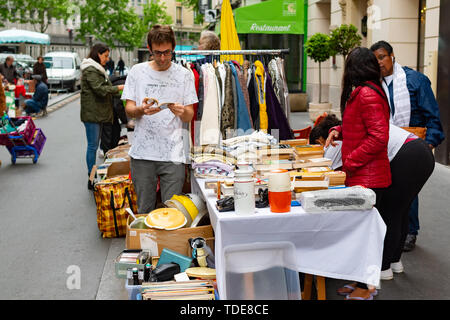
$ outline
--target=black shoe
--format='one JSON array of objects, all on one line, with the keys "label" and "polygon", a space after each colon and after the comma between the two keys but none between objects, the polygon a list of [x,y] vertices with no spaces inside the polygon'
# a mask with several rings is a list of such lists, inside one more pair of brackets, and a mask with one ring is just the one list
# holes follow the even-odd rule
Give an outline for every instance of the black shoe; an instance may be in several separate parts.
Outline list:
[{"label": "black shoe", "polygon": [[404,244],[403,250],[404,252],[408,252],[412,251],[415,247],[415,243],[416,243],[417,236],[412,234],[408,234]]},{"label": "black shoe", "polygon": [[90,190],[94,190],[94,186],[92,182],[89,180],[88,181],[88,189]]}]

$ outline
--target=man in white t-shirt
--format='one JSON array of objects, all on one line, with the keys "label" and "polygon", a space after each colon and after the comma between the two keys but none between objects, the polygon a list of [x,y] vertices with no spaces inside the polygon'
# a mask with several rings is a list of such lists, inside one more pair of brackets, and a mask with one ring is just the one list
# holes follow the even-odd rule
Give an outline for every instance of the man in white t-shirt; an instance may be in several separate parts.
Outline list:
[{"label": "man in white t-shirt", "polygon": [[[172,57],[175,46],[175,36],[173,30],[168,26],[154,25],[147,37],[149,50],[153,57],[152,61],[134,65],[129,72],[127,78],[121,100],[126,100],[126,111],[129,117],[136,119],[133,142],[129,152],[131,159],[131,175],[137,195],[139,213],[147,213],[153,210],[156,204],[156,192],[158,177],[160,178],[161,195],[163,202],[169,199],[175,194],[181,194],[185,178],[185,166],[189,159],[189,134],[186,129],[194,114],[193,104],[198,102],[194,79],[190,71],[179,65],[171,62]],[[157,99],[156,103],[147,98]],[[162,106],[165,102],[169,105]]]}]

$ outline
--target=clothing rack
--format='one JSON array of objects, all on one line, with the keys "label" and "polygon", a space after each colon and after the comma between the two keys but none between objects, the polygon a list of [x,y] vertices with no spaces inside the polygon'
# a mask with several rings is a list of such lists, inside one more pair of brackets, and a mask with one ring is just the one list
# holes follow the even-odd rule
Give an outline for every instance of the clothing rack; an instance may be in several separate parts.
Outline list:
[{"label": "clothing rack", "polygon": [[290,49],[274,49],[272,50],[185,50],[175,51],[175,55],[280,55],[289,54]]}]

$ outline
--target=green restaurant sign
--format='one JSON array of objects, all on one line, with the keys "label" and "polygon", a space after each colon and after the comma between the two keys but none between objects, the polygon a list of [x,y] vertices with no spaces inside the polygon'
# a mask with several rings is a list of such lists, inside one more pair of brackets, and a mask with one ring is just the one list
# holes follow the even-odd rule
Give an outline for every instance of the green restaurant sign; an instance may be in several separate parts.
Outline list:
[{"label": "green restaurant sign", "polygon": [[248,6],[235,9],[234,11],[237,33],[244,34],[253,33],[276,34],[304,34],[304,0],[271,0]]}]

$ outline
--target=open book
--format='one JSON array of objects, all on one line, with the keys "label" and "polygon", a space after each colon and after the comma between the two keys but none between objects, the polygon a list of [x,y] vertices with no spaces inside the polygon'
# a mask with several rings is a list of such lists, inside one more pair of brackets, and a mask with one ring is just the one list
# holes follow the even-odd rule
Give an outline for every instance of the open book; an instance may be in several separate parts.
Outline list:
[{"label": "open book", "polygon": [[176,104],[172,102],[164,102],[158,103],[160,102],[156,99],[154,98],[150,98],[146,97],[148,98],[144,98],[143,102],[151,105],[152,106],[160,108],[160,110],[162,110],[166,109],[170,106]]}]

